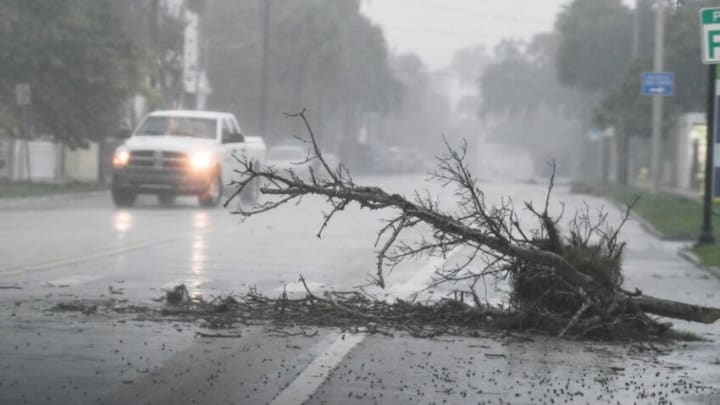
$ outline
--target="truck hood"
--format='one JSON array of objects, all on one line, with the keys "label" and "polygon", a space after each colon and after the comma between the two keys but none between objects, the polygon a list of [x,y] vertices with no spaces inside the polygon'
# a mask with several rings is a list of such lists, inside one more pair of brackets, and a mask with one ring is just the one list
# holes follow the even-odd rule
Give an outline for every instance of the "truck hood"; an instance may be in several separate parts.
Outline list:
[{"label": "truck hood", "polygon": [[167,136],[133,136],[126,141],[123,146],[131,150],[154,150],[163,151],[186,152],[201,150],[214,150],[219,147],[218,143],[213,139],[191,138],[193,137],[165,135]]}]

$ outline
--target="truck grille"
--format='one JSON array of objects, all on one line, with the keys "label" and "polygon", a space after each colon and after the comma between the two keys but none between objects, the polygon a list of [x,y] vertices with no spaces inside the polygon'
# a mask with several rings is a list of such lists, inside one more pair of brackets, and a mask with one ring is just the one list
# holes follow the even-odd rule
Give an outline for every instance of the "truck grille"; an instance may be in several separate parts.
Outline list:
[{"label": "truck grille", "polygon": [[137,150],[135,151],[131,151],[129,165],[131,167],[176,170],[182,170],[186,164],[187,160],[187,154],[180,152],[161,151],[145,150]]}]

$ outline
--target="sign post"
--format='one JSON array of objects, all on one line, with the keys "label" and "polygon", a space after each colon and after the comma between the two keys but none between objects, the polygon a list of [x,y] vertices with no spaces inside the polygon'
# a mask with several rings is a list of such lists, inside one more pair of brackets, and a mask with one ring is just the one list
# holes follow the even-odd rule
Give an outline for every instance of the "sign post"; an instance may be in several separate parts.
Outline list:
[{"label": "sign post", "polygon": [[702,51],[702,62],[708,65],[708,93],[706,117],[707,123],[707,137],[706,160],[703,209],[703,220],[698,245],[715,243],[712,222],[712,207],[713,197],[720,197],[720,184],[717,184],[720,179],[720,162],[715,162],[715,149],[720,147],[720,127],[718,118],[720,107],[720,84],[718,80],[718,64],[720,64],[720,8],[705,8],[700,10],[701,41]]}]

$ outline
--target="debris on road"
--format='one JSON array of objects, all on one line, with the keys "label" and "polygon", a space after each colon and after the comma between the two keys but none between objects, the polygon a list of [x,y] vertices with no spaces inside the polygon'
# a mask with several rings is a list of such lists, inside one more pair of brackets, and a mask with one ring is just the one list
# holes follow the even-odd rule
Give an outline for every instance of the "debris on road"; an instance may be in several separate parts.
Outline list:
[{"label": "debris on road", "polygon": [[190,295],[185,285],[182,284],[175,287],[171,290],[166,291],[165,299],[167,303],[177,305],[190,303],[191,299]]},{"label": "debris on road", "polygon": [[[384,289],[386,272],[405,260],[428,256],[448,257],[455,248],[466,248],[472,252],[464,263],[437,271],[435,284],[464,282],[471,285],[467,294],[473,298],[474,308],[455,303],[452,310],[470,322],[473,315],[490,316],[504,321],[506,328],[541,331],[551,335],[601,339],[652,339],[668,333],[673,324],[652,318],[649,314],[711,324],[720,318],[720,309],[703,307],[647,296],[640,291],[628,291],[623,288],[622,261],[625,243],[618,240],[619,231],[628,219],[634,203],[629,205],[619,226],[614,229],[607,224],[607,212],[593,213],[588,207],[571,217],[566,231],[561,228],[562,212],[557,217],[550,213],[550,201],[554,183],[554,166],[543,209],[538,209],[529,201],[522,206],[538,221],[538,229],[527,229],[520,224],[518,210],[512,200],[504,199],[500,206],[489,206],[473,175],[466,165],[467,142],[458,151],[445,142],[446,152],[437,158],[437,169],[430,177],[446,186],[454,186],[458,202],[455,211],[443,210],[433,197],[416,192],[413,199],[389,193],[378,187],[356,185],[346,166],[331,167],[323,155],[304,111],[286,116],[301,118],[310,136],[305,142],[313,148],[308,160],[318,161],[319,173],[311,171],[309,179],[290,170],[281,172],[271,168],[259,168],[252,161],[242,160],[242,180],[233,183],[237,188],[225,205],[258,182],[265,184],[260,191],[270,199],[250,207],[238,206],[236,213],[245,217],[263,214],[289,203],[301,203],[303,197],[310,195],[324,197],[331,209],[325,214],[317,236],[322,237],[323,232],[335,216],[351,204],[357,204],[362,208],[391,212],[392,216],[379,231],[375,243],[379,248],[377,255],[377,271],[371,278],[373,283]],[[498,309],[482,302],[474,287],[487,276],[511,281],[510,308]],[[311,304],[320,304],[368,322],[376,321],[377,315],[372,313],[372,305],[363,303],[361,312],[350,302],[340,302],[331,294],[323,300],[308,295]],[[428,226],[433,230],[419,241],[411,243],[400,240],[403,232],[420,225]],[[441,301],[438,306],[451,305]]]},{"label": "debris on road", "polygon": [[108,288],[110,294],[113,295],[122,295],[124,292],[124,288],[115,288],[111,285],[109,285]]},{"label": "debris on road", "polygon": [[212,334],[200,332],[196,332],[195,336],[197,337],[208,338],[240,338],[244,336],[240,333],[232,334]]},{"label": "debris on road", "polygon": [[56,305],[53,309],[57,311],[80,312],[87,315],[96,313],[98,309],[98,304],[94,303],[78,302],[74,302],[70,303],[60,303]]}]

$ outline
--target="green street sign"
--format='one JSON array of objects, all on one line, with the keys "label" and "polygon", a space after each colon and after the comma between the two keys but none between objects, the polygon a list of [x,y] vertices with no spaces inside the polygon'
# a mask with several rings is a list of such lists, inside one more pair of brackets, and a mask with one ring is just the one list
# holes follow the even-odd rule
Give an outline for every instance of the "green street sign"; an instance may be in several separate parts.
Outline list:
[{"label": "green street sign", "polygon": [[705,64],[720,64],[720,8],[705,8],[700,11],[701,32],[702,52],[702,62]]}]

